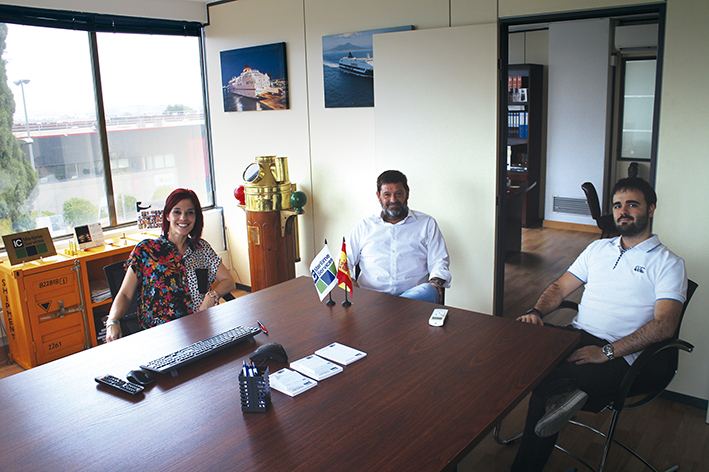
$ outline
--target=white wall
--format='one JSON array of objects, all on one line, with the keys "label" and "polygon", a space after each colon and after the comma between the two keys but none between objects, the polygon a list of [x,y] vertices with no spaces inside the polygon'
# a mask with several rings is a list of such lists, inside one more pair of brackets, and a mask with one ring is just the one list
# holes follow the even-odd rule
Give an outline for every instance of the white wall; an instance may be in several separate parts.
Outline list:
[{"label": "white wall", "polygon": [[589,216],[553,212],[553,200],[555,196],[571,198],[586,199],[580,185],[587,181],[592,181],[602,199],[605,166],[607,119],[607,101],[598,99],[609,95],[609,37],[610,19],[594,19],[590,20],[552,23],[549,28],[548,109],[545,205],[545,220],[594,225],[593,219]]},{"label": "white wall", "polygon": [[[412,189],[410,205],[436,217],[445,238],[451,258],[452,288],[446,291],[446,304],[459,306],[485,313],[493,313],[495,258],[491,249],[495,246],[496,186],[497,151],[496,121],[489,118],[497,116],[497,24],[488,24],[395,33],[374,37],[376,63],[375,98],[375,164],[378,172],[391,168],[405,169]],[[459,87],[462,79],[467,86]],[[438,99],[452,96],[456,99]]]},{"label": "white wall", "polygon": [[[356,222],[378,209],[375,180],[387,158],[375,153],[375,108],[325,108],[323,90],[322,36],[391,26],[412,25],[419,30],[448,27],[449,18],[448,3],[435,0],[420,1],[415,9],[405,0],[380,1],[310,0],[271,1],[267,0],[241,0],[236,2],[210,7],[211,24],[205,29],[209,89],[218,202],[224,207],[229,244],[241,283],[250,284],[244,216],[231,195],[232,190],[241,183],[241,172],[255,156],[276,154],[289,157],[290,179],[306,192],[309,199],[304,217],[300,217],[302,262],[295,265],[298,276],[308,274],[308,265],[327,238],[332,253],[338,253],[342,237],[347,237]],[[286,41],[291,105],[288,111],[224,113],[221,102],[219,51],[282,41]],[[430,204],[430,179],[415,178],[411,181],[412,195],[410,204],[414,209]],[[467,307],[473,297],[467,287],[455,286],[447,292],[447,303]],[[467,1],[459,4],[473,5],[489,21],[495,20],[495,3],[488,1]],[[428,210],[444,225],[453,226],[459,216],[441,206],[440,210]],[[417,157],[399,168],[405,173],[415,175],[417,169],[425,169],[431,162]],[[491,285],[486,285],[485,304],[476,306],[487,312],[491,302]],[[264,11],[268,11],[269,27],[254,21]],[[425,105],[444,107],[446,103],[435,98]],[[460,271],[466,266],[464,259],[454,262]],[[495,183],[492,177],[489,185],[494,188]],[[494,150],[489,161],[494,163]]]},{"label": "white wall", "polygon": [[706,111],[695,105],[709,100],[709,93],[705,87],[697,87],[709,74],[709,48],[695,46],[709,44],[709,32],[706,27],[709,22],[709,3],[690,0],[669,0],[667,10],[666,37],[664,59],[656,185],[658,200],[653,229],[667,246],[685,259],[689,277],[700,285],[687,311],[680,336],[697,346],[692,354],[681,354],[679,372],[670,390],[705,399],[709,399],[709,317],[706,310],[709,305],[709,251],[706,244],[706,236],[709,232],[709,218],[702,189],[702,177],[709,174],[709,153],[705,146],[698,145],[697,136],[704,136],[709,128],[709,118]]},{"label": "white wall", "polygon": [[[250,281],[245,212],[238,207],[232,191],[244,182],[242,176],[244,169],[258,156],[282,155],[288,158],[290,180],[306,193],[309,199],[304,216],[299,217],[301,258],[309,262],[313,257],[313,207],[319,205],[311,183],[310,138],[308,115],[308,94],[305,61],[305,32],[302,20],[304,14],[302,1],[245,0],[224,4],[210,10],[211,25],[206,28],[206,59],[217,201],[224,209],[228,244],[237,282],[249,286]],[[274,43],[285,42],[289,80],[290,109],[281,111],[241,112],[224,112],[221,87],[220,51]],[[255,19],[261,16],[268,11],[268,29]],[[307,264],[301,262],[298,266],[298,276],[307,273]]]},{"label": "white wall", "polygon": [[[448,26],[448,11],[447,2],[428,0],[417,2],[416,8],[411,8],[408,0],[363,0],[359,1],[337,0],[305,0],[306,12],[309,112],[311,136],[311,161],[314,196],[317,205],[312,209],[315,221],[313,246],[319,251],[324,239],[330,240],[330,250],[337,251],[342,237],[347,237],[355,223],[377,210],[376,187],[377,168],[375,161],[375,108],[325,108],[323,90],[322,36],[395,26],[413,25],[417,29],[438,28]],[[412,181],[412,197],[423,190]],[[415,200],[409,203],[416,206]]]}]

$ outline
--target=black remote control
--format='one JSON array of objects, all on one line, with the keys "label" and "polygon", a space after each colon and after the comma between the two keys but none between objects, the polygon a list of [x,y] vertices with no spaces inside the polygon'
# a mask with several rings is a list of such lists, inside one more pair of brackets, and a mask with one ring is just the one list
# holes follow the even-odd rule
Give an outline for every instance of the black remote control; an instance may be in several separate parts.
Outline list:
[{"label": "black remote control", "polygon": [[135,395],[143,391],[144,387],[140,385],[130,382],[121,379],[111,375],[106,375],[104,376],[96,377],[95,380],[97,382],[104,385],[115,388],[131,395]]}]

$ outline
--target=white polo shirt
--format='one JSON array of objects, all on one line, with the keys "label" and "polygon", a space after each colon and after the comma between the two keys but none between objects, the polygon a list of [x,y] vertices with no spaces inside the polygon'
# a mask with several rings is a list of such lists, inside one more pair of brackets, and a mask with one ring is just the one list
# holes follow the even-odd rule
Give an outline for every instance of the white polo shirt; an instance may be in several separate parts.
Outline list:
[{"label": "white polo shirt", "polygon": [[[571,325],[599,337],[614,342],[634,332],[654,318],[655,301],[663,299],[671,299],[684,303],[686,297],[687,279],[684,261],[660,242],[658,236],[653,234],[650,238],[624,252],[620,243],[620,237],[595,241],[585,249],[568,270],[586,285],[579,307],[579,311]],[[639,356],[638,352],[624,357],[630,364]]]},{"label": "white polo shirt", "polygon": [[392,294],[399,294],[434,277],[446,280],[445,287],[449,287],[452,276],[449,270],[450,259],[443,236],[434,218],[421,212],[411,210],[403,220],[393,224],[384,221],[381,216],[381,212],[364,219],[354,227],[350,235],[348,249],[348,264],[353,270],[356,265],[360,265],[361,273],[357,281],[361,287]]}]

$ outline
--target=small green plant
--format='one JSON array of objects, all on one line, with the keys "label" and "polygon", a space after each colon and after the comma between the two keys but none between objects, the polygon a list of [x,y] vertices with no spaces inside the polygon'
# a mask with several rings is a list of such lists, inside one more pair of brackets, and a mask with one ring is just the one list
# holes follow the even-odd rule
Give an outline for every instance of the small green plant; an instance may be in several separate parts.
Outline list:
[{"label": "small green plant", "polygon": [[75,197],[67,200],[63,203],[63,216],[65,221],[68,225],[73,227],[96,222],[98,219],[98,208],[88,200]]}]

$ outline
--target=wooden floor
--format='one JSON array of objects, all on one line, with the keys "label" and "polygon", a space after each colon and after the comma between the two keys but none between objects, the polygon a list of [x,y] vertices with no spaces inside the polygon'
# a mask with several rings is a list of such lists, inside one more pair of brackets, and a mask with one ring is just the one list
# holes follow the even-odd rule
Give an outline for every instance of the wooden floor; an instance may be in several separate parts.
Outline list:
[{"label": "wooden floor", "polygon": [[[705,424],[706,410],[662,399],[658,399],[642,408],[623,412],[616,436],[620,440],[636,450],[640,455],[651,461],[658,470],[664,470],[676,464],[680,465],[680,471],[709,471],[709,425]],[[516,318],[530,308],[544,289],[563,273],[590,241],[597,239],[599,235],[549,228],[523,229],[523,253],[510,259],[506,265],[505,317]],[[490,433],[459,465],[458,472],[482,471],[487,472],[508,471],[516,453],[517,445],[503,446],[497,444]],[[603,442],[593,433],[569,424],[561,431],[559,444],[577,454],[596,468]],[[620,447],[616,446],[611,449],[607,470],[629,472],[649,470]],[[526,413],[526,399],[503,422],[502,436],[521,431]],[[555,450],[545,470],[551,472],[563,472],[578,464],[560,451]],[[598,429],[607,429],[610,418],[610,412],[595,415],[583,412],[576,418]],[[0,379],[23,370],[15,364],[5,366],[4,351],[0,351]],[[580,292],[570,297],[579,300]],[[245,291],[234,295],[246,295]]]},{"label": "wooden floor", "polygon": [[[706,423],[706,410],[662,399],[658,399],[640,409],[623,411],[615,437],[632,448],[659,470],[665,470],[674,465],[680,465],[680,471],[709,471],[709,427]],[[581,251],[592,241],[598,238],[597,234],[546,228],[523,229],[523,253],[510,259],[505,267],[505,318],[515,318],[530,309],[542,291],[565,271]],[[458,472],[482,471],[487,472],[509,471],[517,450],[518,444],[503,446],[496,443],[490,433],[459,465]],[[597,467],[603,445],[601,438],[594,433],[573,425],[568,425],[560,432],[559,445],[575,453],[592,466]],[[605,470],[629,472],[650,471],[644,465],[616,444],[611,450]],[[522,430],[527,407],[526,399],[503,421],[502,436],[509,436]],[[545,470],[551,472],[564,472],[575,466],[581,471],[587,470],[561,451],[554,450]],[[605,411],[597,415],[582,412],[577,415],[578,420],[602,431],[607,430],[610,420],[610,412]],[[580,300],[581,289],[568,298]],[[558,315],[555,322],[560,323],[565,315]]]}]

